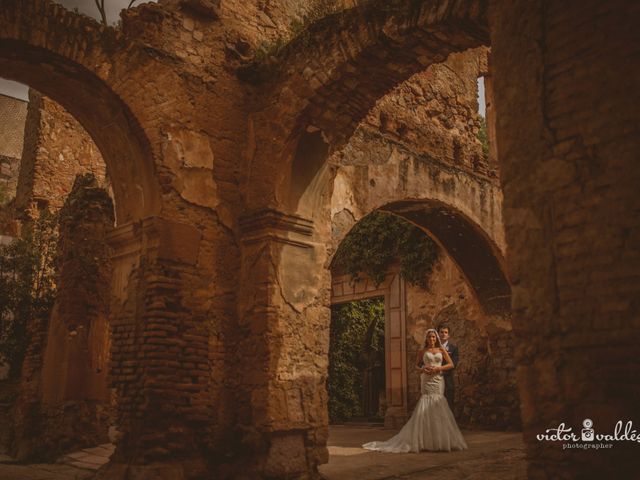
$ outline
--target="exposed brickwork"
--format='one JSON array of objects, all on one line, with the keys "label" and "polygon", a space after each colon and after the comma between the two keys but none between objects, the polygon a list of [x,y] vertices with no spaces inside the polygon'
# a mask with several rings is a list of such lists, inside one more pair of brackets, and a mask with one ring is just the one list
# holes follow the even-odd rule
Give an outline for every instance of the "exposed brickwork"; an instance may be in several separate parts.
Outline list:
[{"label": "exposed brickwork", "polygon": [[[595,2],[491,1],[460,1],[336,2],[336,12],[300,30],[291,44],[253,70],[261,82],[251,84],[247,68],[259,45],[296,31],[289,22],[313,12],[307,3],[171,1],[137,7],[124,16],[121,30],[105,28],[46,0],[5,0],[0,11],[0,70],[11,79],[26,81],[74,114],[99,147],[112,179],[119,226],[114,235],[114,365],[112,380],[121,400],[119,417],[124,436],[104,477],[196,478],[208,474],[240,478],[313,476],[327,456],[325,392],[332,214],[331,189],[336,167],[326,160],[344,146],[378,100],[404,80],[455,52],[487,43],[491,34],[497,153],[505,198],[503,218],[492,163],[473,160],[477,145],[454,143],[456,137],[472,138],[477,121],[447,129],[441,164],[419,171],[453,177],[434,192],[447,200],[436,216],[456,212],[453,232],[469,235],[458,251],[478,254],[490,275],[473,287],[504,307],[507,296],[500,252],[507,254],[515,310],[514,329],[523,417],[534,476],[558,477],[562,459],[571,473],[615,466],[621,473],[630,465],[624,448],[594,457],[560,453],[532,439],[540,429],[589,415],[599,424],[634,413],[633,348],[637,342],[636,225],[638,170],[632,156],[638,150],[632,127],[637,123],[637,7],[631,1]],[[394,116],[380,122],[388,141],[404,132]],[[445,102],[441,120],[466,115]],[[503,351],[504,332],[495,332],[493,350]],[[593,348],[603,344],[612,346],[595,356]],[[403,204],[402,213],[407,214],[417,204]],[[502,217],[507,238],[500,235]]]},{"label": "exposed brickwork", "polygon": [[3,202],[11,200],[15,195],[19,166],[24,140],[24,128],[27,110],[26,109],[27,105],[24,101],[1,95],[0,96],[0,197],[0,207]]},{"label": "exposed brickwork", "polygon": [[562,450],[558,443],[536,441],[535,435],[563,423],[579,432],[584,418],[592,418],[596,432],[611,433],[617,420],[638,422],[637,348],[640,332],[638,312],[640,257],[637,245],[640,169],[637,162],[638,136],[628,126],[638,124],[640,66],[637,61],[639,4],[627,1],[593,2],[495,1],[490,14],[492,29],[492,60],[496,111],[498,155],[505,200],[505,225],[509,254],[509,275],[513,285],[514,326],[523,423],[530,461],[529,478],[570,478],[633,475],[637,467],[637,443],[615,442],[613,448],[596,452]]},{"label": "exposed brickwork", "polygon": [[54,212],[61,208],[72,188],[78,173],[90,173],[94,175],[99,185],[108,188],[105,163],[92,140],[76,120],[59,105],[31,89],[29,96],[28,112],[24,135],[25,139],[25,148],[21,158],[19,181],[14,205],[15,215],[22,219],[33,217],[39,209],[46,208]]},{"label": "exposed brickwork", "polygon": [[14,419],[12,427],[11,452],[19,459],[36,458],[53,460],[58,455],[75,447],[90,446],[106,441],[111,414],[111,396],[105,385],[109,354],[108,312],[110,268],[109,253],[106,249],[105,235],[113,227],[113,207],[107,192],[99,187],[94,178],[89,176],[76,181],[61,211],[59,250],[59,269],[56,300],[50,318],[43,319],[35,318],[28,325],[31,342],[27,350],[23,366],[19,397],[14,406]]}]

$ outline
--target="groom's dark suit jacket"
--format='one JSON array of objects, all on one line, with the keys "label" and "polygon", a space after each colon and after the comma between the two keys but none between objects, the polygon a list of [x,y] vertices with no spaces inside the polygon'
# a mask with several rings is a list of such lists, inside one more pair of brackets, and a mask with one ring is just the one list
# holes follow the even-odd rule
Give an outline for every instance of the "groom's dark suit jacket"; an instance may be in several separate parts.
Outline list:
[{"label": "groom's dark suit jacket", "polygon": [[[446,349],[450,356],[454,364],[454,370],[457,366],[458,362],[458,347],[450,342],[448,342],[446,348]],[[443,372],[443,376],[445,377],[445,381],[449,382],[449,381],[453,382],[453,369]]]},{"label": "groom's dark suit jacket", "polygon": [[443,376],[445,385],[445,389],[444,394],[451,409],[453,409],[455,397],[455,388],[453,370],[457,367],[458,363],[458,347],[450,342],[448,342],[445,348],[449,354],[454,365],[454,369],[447,370],[443,372]]}]

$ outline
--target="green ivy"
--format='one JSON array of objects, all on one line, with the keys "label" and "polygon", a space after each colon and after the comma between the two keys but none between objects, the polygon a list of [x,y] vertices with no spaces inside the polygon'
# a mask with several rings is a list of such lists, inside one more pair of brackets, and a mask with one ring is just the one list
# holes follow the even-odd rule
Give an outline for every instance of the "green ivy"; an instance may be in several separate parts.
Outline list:
[{"label": "green ivy", "polygon": [[29,229],[26,234],[7,245],[0,246],[0,363],[8,363],[10,367],[10,376],[15,378],[19,373],[29,340],[29,336],[27,327],[31,319],[43,320],[48,317],[55,298],[55,263],[58,233],[56,216],[44,211]]},{"label": "green ivy", "polygon": [[328,409],[331,422],[342,421],[363,415],[361,394],[363,387],[362,371],[366,360],[363,355],[373,352],[378,358],[384,369],[384,301],[381,297],[355,302],[347,303],[333,307],[330,334],[329,375],[327,384],[329,396]]},{"label": "green ivy", "polygon": [[6,184],[4,183],[0,183],[0,206],[3,206],[8,203],[10,199],[10,195],[8,193],[8,189]]},{"label": "green ivy", "polygon": [[423,231],[406,221],[392,214],[376,211],[361,220],[344,239],[339,247],[334,260],[334,268],[343,269],[355,279],[361,272],[367,274],[378,285],[382,283],[391,265],[396,259],[400,261],[401,275],[410,283],[427,289],[429,276],[435,263],[439,257],[439,247]]},{"label": "green ivy", "polygon": [[319,0],[301,19],[295,18],[291,21],[289,27],[290,33],[287,37],[279,36],[274,41],[263,41],[258,46],[255,53],[254,62],[261,63],[279,55],[282,50],[295,38],[306,43],[308,39],[307,27],[312,24],[334,13],[338,10],[338,5],[336,0]]},{"label": "green ivy", "polygon": [[480,142],[482,146],[482,150],[485,157],[488,157],[489,153],[489,146],[486,121],[485,117],[480,117],[481,123],[480,128],[478,132],[477,137]]}]

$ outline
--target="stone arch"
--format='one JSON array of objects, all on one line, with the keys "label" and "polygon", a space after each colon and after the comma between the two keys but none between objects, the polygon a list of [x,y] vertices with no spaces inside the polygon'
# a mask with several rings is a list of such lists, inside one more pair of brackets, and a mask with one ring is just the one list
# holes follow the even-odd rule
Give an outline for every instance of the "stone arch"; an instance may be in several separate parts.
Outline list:
[{"label": "stone arch", "polygon": [[132,98],[134,79],[127,79],[126,72],[114,71],[115,58],[125,53],[131,57],[137,53],[117,32],[100,26],[90,19],[70,12],[48,0],[4,1],[0,17],[0,67],[3,77],[25,83],[58,102],[79,121],[95,142],[102,154],[112,179],[117,208],[118,223],[136,220],[158,212],[160,206],[158,186],[154,178],[154,162],[151,144],[126,98]]},{"label": "stone arch", "polygon": [[[477,223],[455,207],[434,199],[409,199],[390,202],[375,209],[391,213],[400,217],[417,226],[433,239],[455,262],[473,290],[480,304],[487,314],[506,314],[510,308],[511,290],[505,272],[505,263],[503,255],[497,245]],[[366,215],[357,218],[353,217],[350,228],[343,228],[339,237],[333,237],[336,246],[354,225]]]},{"label": "stone arch", "polygon": [[[294,144],[310,130],[320,130],[328,144],[330,153],[340,150],[349,140],[359,124],[382,97],[413,75],[447,59],[449,54],[489,44],[486,0],[417,2],[402,0],[390,5],[375,1],[365,2],[318,20],[297,36],[274,58],[245,68],[242,74],[260,84],[261,98],[256,116],[263,129],[256,135],[267,144],[280,137],[286,145]],[[273,151],[266,147],[253,167],[261,180],[260,185],[251,186],[252,190],[261,192],[271,188],[279,193],[265,192],[266,196],[285,198],[279,189],[290,187],[284,182],[267,182],[274,165],[274,159],[282,165],[282,171],[290,172],[292,185],[297,182],[292,173],[293,148]]]}]

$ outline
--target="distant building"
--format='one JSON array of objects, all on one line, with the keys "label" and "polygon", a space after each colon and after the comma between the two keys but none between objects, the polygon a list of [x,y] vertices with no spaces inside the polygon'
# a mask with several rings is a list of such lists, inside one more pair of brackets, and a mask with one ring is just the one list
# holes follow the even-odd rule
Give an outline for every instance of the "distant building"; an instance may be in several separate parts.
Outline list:
[{"label": "distant building", "polygon": [[0,204],[4,203],[9,200],[15,197],[20,163],[24,141],[24,130],[27,113],[27,108],[28,102],[0,94]]}]

